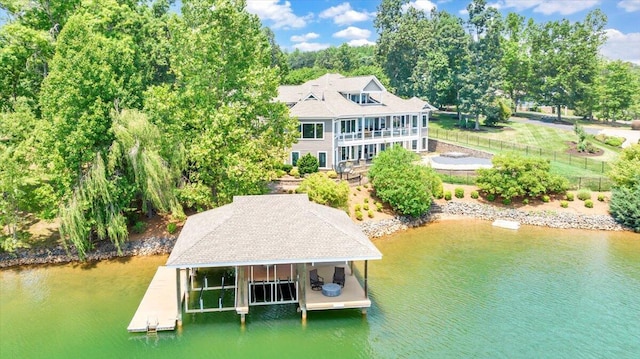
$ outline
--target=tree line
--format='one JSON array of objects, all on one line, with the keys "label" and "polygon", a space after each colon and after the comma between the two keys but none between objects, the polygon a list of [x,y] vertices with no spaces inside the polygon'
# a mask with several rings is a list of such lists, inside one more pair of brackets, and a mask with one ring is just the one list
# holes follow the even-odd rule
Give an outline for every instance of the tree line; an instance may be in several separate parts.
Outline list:
[{"label": "tree line", "polygon": [[144,215],[169,212],[177,219],[185,217],[183,208],[203,209],[229,203],[235,195],[264,193],[270,180],[296,137],[296,125],[284,104],[273,102],[282,75],[270,31],[263,28],[257,16],[247,13],[244,0],[183,0],[180,16],[168,11],[173,1],[99,0],[77,0],[63,1],[36,0],[32,1],[3,1],[1,5],[11,18],[0,30],[0,223],[2,248],[9,250],[24,244],[25,226],[35,218],[60,218],[64,243],[75,245],[81,257],[99,240],[108,238],[118,246],[128,237],[128,227]]},{"label": "tree line", "polygon": [[408,0],[383,0],[379,6],[374,24],[379,36],[376,45],[353,48],[343,45],[313,52],[296,51],[286,54],[289,71],[284,83],[297,84],[315,78],[327,72],[340,72],[346,75],[375,74],[391,90],[401,97],[420,97],[441,108],[455,108],[459,115],[463,113],[475,119],[477,127],[481,115],[489,124],[509,117],[503,115],[508,109],[514,112],[519,104],[531,103],[555,107],[558,117],[562,107],[572,108],[577,115],[605,120],[619,120],[637,118],[640,114],[640,67],[627,62],[607,60],[599,56],[599,49],[605,41],[606,16],[599,10],[591,11],[583,20],[574,23],[564,20],[539,23],[515,13],[509,13],[504,17],[484,0],[474,0],[467,6],[468,16],[466,20],[442,10],[434,10],[429,13],[410,7],[405,9]]}]

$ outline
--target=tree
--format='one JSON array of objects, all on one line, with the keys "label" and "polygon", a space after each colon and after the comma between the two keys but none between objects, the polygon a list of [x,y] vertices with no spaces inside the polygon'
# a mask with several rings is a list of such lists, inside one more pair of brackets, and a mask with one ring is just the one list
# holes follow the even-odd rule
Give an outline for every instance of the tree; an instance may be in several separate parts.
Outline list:
[{"label": "tree", "polygon": [[640,144],[634,144],[622,150],[617,160],[612,164],[611,169],[608,174],[615,186],[622,187],[633,187],[640,179]]},{"label": "tree", "polygon": [[122,21],[132,15],[131,9],[114,1],[104,0],[81,8],[70,17],[57,40],[56,53],[51,63],[50,72],[43,84],[40,99],[43,119],[51,125],[46,152],[41,155],[50,159],[54,166],[53,170],[56,189],[61,197],[68,194],[72,186],[84,173],[99,151],[104,153],[113,140],[110,111],[119,108],[135,108],[141,105],[142,84],[136,65],[134,39],[123,30],[128,25]]},{"label": "tree", "polygon": [[529,20],[526,27],[524,23],[524,17],[515,13],[509,13],[504,22],[503,37],[501,43],[503,55],[501,61],[504,72],[502,87],[512,101],[512,111],[515,112],[520,102],[527,94],[531,73],[530,47],[531,43],[529,38],[531,31],[530,29],[534,26],[533,20]]},{"label": "tree", "polygon": [[485,125],[490,126],[494,126],[500,122],[507,122],[512,114],[511,107],[512,109],[512,103],[509,99],[503,98],[496,98],[492,104],[486,109]]},{"label": "tree", "polygon": [[415,162],[419,161],[418,155],[407,150],[400,146],[394,146],[379,154],[375,159],[368,173],[369,178],[379,198],[383,201],[389,203],[394,210],[401,214],[416,217],[421,216],[429,210],[433,199],[433,194],[441,189],[442,184],[440,179],[433,169]]},{"label": "tree", "polygon": [[493,168],[477,170],[478,174],[476,182],[480,190],[488,194],[494,194],[508,200],[517,197],[526,197],[535,198],[546,194],[561,193],[568,189],[568,184],[567,180],[561,177],[550,173],[550,161],[538,158],[527,158],[514,155],[497,155],[492,158]]},{"label": "tree", "polygon": [[[210,188],[214,205],[228,204],[235,195],[264,193],[274,169],[279,166],[285,156],[284,149],[289,148],[295,139],[297,123],[289,117],[286,105],[271,101],[276,96],[279,78],[277,69],[271,67],[271,50],[266,36],[257,17],[245,12],[245,2],[240,0],[218,1],[192,0],[183,2],[182,17],[171,24],[171,66],[176,78],[175,87],[156,92],[168,94],[175,106],[162,111],[171,117],[161,127],[164,133],[175,132],[171,135],[177,143],[184,143],[187,167],[184,176],[188,185],[200,184]],[[149,99],[150,103],[160,104],[163,99]]]},{"label": "tree", "polygon": [[431,15],[431,26],[433,37],[421,44],[421,51],[422,55],[418,61],[412,79],[415,83],[416,91],[416,96],[428,99],[432,105],[440,107],[453,104],[457,107],[459,114],[459,96],[464,72],[468,67],[469,56],[468,51],[469,38],[464,30],[461,19],[444,11],[433,11]]},{"label": "tree", "polygon": [[634,94],[640,90],[637,86],[637,82],[634,77],[631,68],[631,64],[618,60],[614,61],[609,61],[604,64],[598,78],[598,88],[596,110],[600,119],[608,120],[625,119],[627,111],[632,105]]},{"label": "tree", "polygon": [[345,181],[336,182],[335,180],[329,178],[326,173],[313,173],[304,179],[296,190],[299,193],[308,193],[309,199],[317,203],[346,210],[348,209],[349,189],[348,183]]},{"label": "tree", "polygon": [[583,111],[590,112],[595,102],[593,98],[595,92],[593,84],[597,74],[598,64],[598,49],[605,41],[604,28],[606,21],[606,16],[599,10],[594,10],[587,15],[584,22],[571,23],[567,20],[548,22],[533,29],[531,55],[533,72],[532,73],[531,91],[539,102],[555,106],[557,111],[558,120],[562,119],[560,110],[563,106],[572,107],[576,106],[582,107]]},{"label": "tree", "polygon": [[318,159],[311,154],[312,153],[308,153],[303,156],[298,160],[297,165],[299,172],[301,176],[312,173],[318,172],[319,164]]},{"label": "tree", "polygon": [[500,62],[502,56],[500,42],[500,36],[502,24],[499,12],[494,7],[486,7],[486,0],[474,0],[467,8],[469,15],[469,25],[472,31],[471,37],[477,40],[470,42],[470,60],[466,74],[462,77],[463,83],[460,93],[462,107],[466,113],[471,113],[475,118],[475,129],[479,131],[479,123],[480,115],[486,115],[488,109],[495,100],[502,76]]},{"label": "tree", "polygon": [[616,221],[630,228],[636,232],[640,233],[640,177],[637,177],[634,184],[630,186],[620,186],[612,188],[612,196],[610,202],[610,212]]}]

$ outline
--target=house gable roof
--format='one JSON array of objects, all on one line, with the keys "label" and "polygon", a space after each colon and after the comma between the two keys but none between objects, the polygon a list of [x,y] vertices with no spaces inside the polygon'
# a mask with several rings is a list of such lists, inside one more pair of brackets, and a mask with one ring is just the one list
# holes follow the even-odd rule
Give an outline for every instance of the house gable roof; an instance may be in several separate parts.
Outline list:
[{"label": "house gable roof", "polygon": [[[425,101],[415,98],[407,100],[398,97],[388,92],[375,76],[345,77],[339,74],[326,74],[318,78],[297,86],[280,86],[277,100],[290,104],[290,114],[301,119],[326,118],[343,118],[413,113],[430,111],[432,107]],[[376,104],[358,104],[348,99],[345,94],[356,94],[359,93],[370,93],[370,96],[380,103]],[[303,101],[311,95],[319,101]],[[314,104],[300,105],[305,102]]]},{"label": "house gable roof", "polygon": [[381,259],[382,255],[373,244],[343,211],[314,203],[309,201],[306,194],[293,195],[283,194],[279,195],[247,196],[234,197],[233,203],[191,216],[187,220],[167,262],[168,267],[211,267],[289,263],[328,262],[358,260]]}]

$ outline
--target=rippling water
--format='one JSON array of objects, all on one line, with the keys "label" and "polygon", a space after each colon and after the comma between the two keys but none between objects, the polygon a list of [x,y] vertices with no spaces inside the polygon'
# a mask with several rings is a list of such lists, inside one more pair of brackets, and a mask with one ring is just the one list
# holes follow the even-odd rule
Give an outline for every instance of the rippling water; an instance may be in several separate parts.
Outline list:
[{"label": "rippling water", "polygon": [[302,323],[295,306],[252,307],[245,327],[240,327],[238,315],[227,313],[185,315],[184,328],[174,333],[161,333],[156,339],[126,332],[126,328],[157,266],[165,263],[166,257],[137,258],[84,265],[52,266],[0,271],[0,358],[175,358],[179,357],[240,358],[329,358],[640,358],[640,235],[631,233],[555,230],[525,226],[517,231],[494,228],[489,223],[476,221],[446,221],[376,241],[384,260],[369,263],[370,289],[373,305],[364,319],[357,310],[310,312],[306,324]]}]

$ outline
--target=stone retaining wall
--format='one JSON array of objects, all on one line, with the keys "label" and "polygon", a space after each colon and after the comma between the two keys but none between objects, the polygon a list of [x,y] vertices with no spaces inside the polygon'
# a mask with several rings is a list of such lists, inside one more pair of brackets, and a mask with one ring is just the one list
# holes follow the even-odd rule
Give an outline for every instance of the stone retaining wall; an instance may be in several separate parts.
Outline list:
[{"label": "stone retaining wall", "polygon": [[462,146],[453,144],[439,140],[429,139],[428,142],[428,151],[431,152],[443,153],[450,152],[459,152],[466,153],[473,157],[491,159],[493,156],[493,154],[486,152],[469,148]]}]

